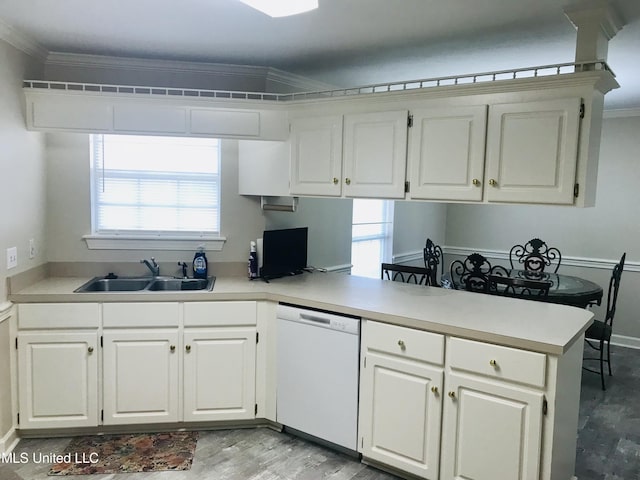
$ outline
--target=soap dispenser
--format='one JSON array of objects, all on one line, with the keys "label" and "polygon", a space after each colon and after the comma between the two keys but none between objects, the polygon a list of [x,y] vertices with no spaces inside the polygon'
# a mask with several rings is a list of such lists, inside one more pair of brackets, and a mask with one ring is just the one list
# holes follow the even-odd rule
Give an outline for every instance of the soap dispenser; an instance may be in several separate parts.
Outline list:
[{"label": "soap dispenser", "polygon": [[193,274],[194,278],[206,279],[208,275],[208,262],[204,250],[204,246],[200,245],[198,249],[194,256],[193,263]]}]

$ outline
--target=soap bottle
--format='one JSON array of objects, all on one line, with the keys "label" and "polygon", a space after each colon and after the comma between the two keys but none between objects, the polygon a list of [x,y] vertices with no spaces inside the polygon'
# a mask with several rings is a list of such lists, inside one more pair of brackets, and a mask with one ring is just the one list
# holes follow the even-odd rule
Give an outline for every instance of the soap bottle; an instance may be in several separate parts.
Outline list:
[{"label": "soap bottle", "polygon": [[256,242],[251,240],[250,245],[250,251],[248,265],[248,275],[250,279],[257,278],[258,274],[258,262],[257,255]]},{"label": "soap bottle", "polygon": [[204,246],[200,246],[194,256],[193,263],[193,274],[194,278],[206,279],[208,275],[208,262],[204,250]]}]

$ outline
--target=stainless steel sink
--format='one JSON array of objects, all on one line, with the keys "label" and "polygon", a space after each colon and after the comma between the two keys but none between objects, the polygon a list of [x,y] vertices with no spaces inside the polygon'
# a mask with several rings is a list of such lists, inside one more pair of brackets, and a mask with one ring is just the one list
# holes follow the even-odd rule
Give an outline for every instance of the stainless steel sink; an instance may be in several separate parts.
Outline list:
[{"label": "stainless steel sink", "polygon": [[152,280],[151,278],[110,278],[96,277],[75,290],[75,292],[115,292],[138,291],[145,289],[149,285]]},{"label": "stainless steel sink", "polygon": [[180,291],[212,291],[215,281],[215,277],[211,276],[206,279],[201,279],[165,277],[138,277],[134,278],[128,277],[113,278],[97,277],[94,278],[74,291],[78,293],[99,292],[145,292]]},{"label": "stainless steel sink", "polygon": [[207,279],[192,279],[170,278],[158,278],[153,280],[147,289],[150,291],[172,291],[195,290],[212,290],[215,279],[215,277],[210,277]]}]

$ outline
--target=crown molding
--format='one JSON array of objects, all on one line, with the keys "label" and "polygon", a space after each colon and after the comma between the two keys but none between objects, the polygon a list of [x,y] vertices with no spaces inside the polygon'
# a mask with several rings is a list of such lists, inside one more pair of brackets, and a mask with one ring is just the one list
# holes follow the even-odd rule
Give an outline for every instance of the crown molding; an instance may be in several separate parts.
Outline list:
[{"label": "crown molding", "polygon": [[185,72],[210,74],[230,76],[253,76],[265,78],[269,67],[213,63],[150,59],[82,54],[59,52],[50,52],[46,61],[46,65],[52,65],[72,67],[117,68],[184,73]]},{"label": "crown molding", "polygon": [[45,61],[49,53],[48,50],[43,47],[37,42],[26,35],[20,32],[10,25],[0,19],[0,39],[6,42],[24,53],[42,61]]},{"label": "crown molding", "polygon": [[640,107],[636,107],[634,108],[613,109],[607,110],[606,108],[603,112],[603,118],[607,119],[608,118],[619,118],[640,117]]},{"label": "crown molding", "polygon": [[310,78],[274,68],[268,68],[266,74],[266,81],[285,85],[294,89],[294,90],[303,92],[308,91],[318,91],[331,90],[337,88],[333,85],[314,80]]}]

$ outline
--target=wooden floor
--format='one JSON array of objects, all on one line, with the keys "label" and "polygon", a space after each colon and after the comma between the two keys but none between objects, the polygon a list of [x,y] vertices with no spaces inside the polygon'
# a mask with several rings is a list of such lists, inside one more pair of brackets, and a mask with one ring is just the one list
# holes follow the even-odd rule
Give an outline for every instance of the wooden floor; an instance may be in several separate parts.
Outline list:
[{"label": "wooden floor", "polygon": [[[0,464],[0,480],[50,480],[54,478],[66,478],[70,480],[192,480],[201,479],[230,480],[391,480],[399,478],[363,464],[357,459],[285,433],[280,433],[267,428],[206,431],[201,432],[191,470],[178,472],[164,472],[105,475],[77,475],[65,477],[47,477],[50,465],[22,464]],[[25,451],[31,459],[32,452],[61,453],[69,442],[69,438],[53,439],[23,439],[15,450],[17,455]]]}]

